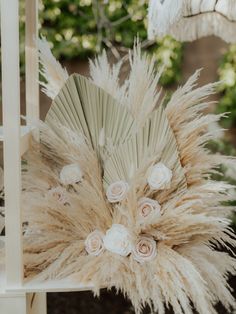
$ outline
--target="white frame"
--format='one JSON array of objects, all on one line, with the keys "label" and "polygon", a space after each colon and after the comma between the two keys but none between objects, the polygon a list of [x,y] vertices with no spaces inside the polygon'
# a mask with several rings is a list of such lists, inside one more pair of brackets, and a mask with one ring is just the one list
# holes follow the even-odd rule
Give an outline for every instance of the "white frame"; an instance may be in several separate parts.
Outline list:
[{"label": "white frame", "polygon": [[[27,151],[30,137],[32,124],[39,119],[39,115],[38,50],[37,46],[38,30],[38,0],[25,0],[26,24],[26,39],[25,43],[26,69],[26,126],[21,125],[20,108],[20,82],[19,59],[19,0],[1,0],[1,34],[2,60],[2,91],[3,113],[3,127],[0,127],[0,141],[3,141],[4,149],[4,176],[5,198],[5,224],[6,228],[5,245],[5,265],[0,265],[0,304],[1,314],[36,314],[46,314],[46,292],[73,291],[79,291],[92,289],[92,285],[87,285],[72,283],[69,279],[57,281],[38,282],[34,279],[24,284],[23,274],[22,233],[21,208],[21,156]],[[32,307],[30,306],[31,302],[32,293],[37,293]]]},{"label": "white frame", "polygon": [[6,228],[5,245],[5,269],[0,267],[0,306],[2,314],[46,314],[46,292],[35,295],[34,301],[32,304],[32,294],[21,291],[23,283],[22,229],[21,212],[21,156],[28,148],[31,123],[39,118],[39,97],[38,74],[38,51],[37,47],[38,25],[38,0],[26,0],[25,5],[26,19],[26,108],[27,126],[21,126],[20,111],[20,82],[19,59],[19,0],[1,0],[1,34],[2,62],[2,92],[3,114],[3,127],[0,133],[0,140],[3,141],[4,149],[4,177],[5,199],[5,224]]}]

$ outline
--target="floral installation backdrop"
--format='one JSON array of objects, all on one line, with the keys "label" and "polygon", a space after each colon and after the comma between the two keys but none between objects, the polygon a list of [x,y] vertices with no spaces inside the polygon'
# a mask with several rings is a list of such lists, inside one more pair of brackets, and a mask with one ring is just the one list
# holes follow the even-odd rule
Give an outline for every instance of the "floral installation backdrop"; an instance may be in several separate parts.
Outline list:
[{"label": "floral installation backdrop", "polygon": [[[165,70],[162,75],[159,83],[166,88],[180,81],[182,73],[183,54],[184,50],[184,44],[179,42],[168,36],[161,40],[147,41],[147,14],[148,0],[130,0],[126,1],[118,0],[83,0],[79,1],[73,0],[40,0],[40,24],[41,28],[40,33],[47,38],[53,50],[54,55],[58,58],[66,60],[72,60],[76,58],[82,60],[93,56],[97,53],[101,52],[103,48],[110,50],[112,57],[116,60],[127,54],[128,49],[132,47],[135,36],[138,33],[143,48],[148,52],[156,57],[157,68],[160,64],[165,64]],[[222,119],[222,126],[228,128],[235,128],[236,122],[236,45],[230,45],[227,51],[220,62],[218,71],[219,79],[223,81],[219,84],[220,101],[216,108],[216,112],[220,113],[225,112],[230,112],[228,117]],[[216,142],[210,144],[210,148],[214,151],[225,152],[231,155],[235,155],[235,150],[231,140],[226,140],[221,138]],[[23,53],[24,38],[24,19],[22,14],[21,26],[22,48]],[[21,10],[24,10],[24,1],[21,0]],[[227,170],[222,168],[223,179]],[[24,62],[24,57],[22,52],[22,65]],[[236,178],[236,173],[231,171]],[[230,181],[235,181],[231,176]],[[227,175],[225,179],[229,179]]]}]

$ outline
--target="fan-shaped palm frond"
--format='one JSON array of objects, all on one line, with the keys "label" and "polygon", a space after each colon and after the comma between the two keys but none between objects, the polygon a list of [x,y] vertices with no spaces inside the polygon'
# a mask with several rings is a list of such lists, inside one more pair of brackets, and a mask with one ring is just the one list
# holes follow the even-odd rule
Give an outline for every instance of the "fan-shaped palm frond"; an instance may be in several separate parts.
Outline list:
[{"label": "fan-shaped palm frond", "polygon": [[155,163],[160,162],[164,163],[167,167],[173,170],[174,178],[178,178],[176,183],[179,189],[182,185],[186,187],[186,180],[184,172],[179,160],[179,155],[175,138],[172,130],[169,126],[169,122],[162,106],[159,106],[141,129],[123,144],[120,145],[112,154],[108,160],[104,163],[104,179],[106,186],[107,186],[116,181],[122,180],[138,184],[138,177],[146,185],[146,179],[145,175],[149,167]]},{"label": "fan-shaped palm frond", "polygon": [[95,150],[107,150],[108,153],[112,151],[113,147],[123,142],[131,135],[134,130],[134,120],[125,107],[117,103],[117,101],[104,91],[82,76],[74,74],[70,77],[54,101],[47,115],[46,120],[47,124],[51,125],[54,120],[72,130],[82,133]]}]

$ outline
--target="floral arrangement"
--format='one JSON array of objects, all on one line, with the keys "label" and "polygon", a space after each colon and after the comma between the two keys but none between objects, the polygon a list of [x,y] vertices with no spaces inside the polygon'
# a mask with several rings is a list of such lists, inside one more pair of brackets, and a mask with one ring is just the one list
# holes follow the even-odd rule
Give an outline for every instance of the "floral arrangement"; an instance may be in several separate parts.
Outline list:
[{"label": "floral arrangement", "polygon": [[122,62],[110,66],[105,52],[89,64],[91,77],[87,79],[77,74],[69,76],[54,59],[45,40],[41,42],[40,55],[43,75],[47,81],[43,86],[44,90],[53,100],[45,121],[39,124],[39,138],[32,138],[31,149],[25,156],[25,166],[23,174],[23,209],[26,228],[24,234],[24,262],[26,279],[34,277],[38,280],[59,279],[66,278],[92,287],[98,295],[100,287],[115,287],[130,298],[137,313],[141,313],[143,306],[147,304],[160,314],[165,313],[165,306],[171,306],[176,314],[193,313],[195,308],[200,314],[215,313],[214,304],[220,300],[228,310],[236,305],[227,282],[228,274],[235,274],[236,264],[228,250],[236,245],[235,236],[229,226],[228,214],[233,208],[223,205],[232,198],[229,184],[211,179],[211,173],[217,173],[217,168],[221,163],[234,161],[222,156],[211,154],[204,146],[214,135],[209,125],[219,120],[222,115],[202,114],[209,105],[205,98],[214,92],[215,84],[199,87],[195,87],[199,72],[195,73],[184,86],[179,88],[164,108],[162,92],[156,87],[162,71],[155,72],[155,61],[142,54],[138,43],[130,54],[130,73],[121,84],[119,77]]}]

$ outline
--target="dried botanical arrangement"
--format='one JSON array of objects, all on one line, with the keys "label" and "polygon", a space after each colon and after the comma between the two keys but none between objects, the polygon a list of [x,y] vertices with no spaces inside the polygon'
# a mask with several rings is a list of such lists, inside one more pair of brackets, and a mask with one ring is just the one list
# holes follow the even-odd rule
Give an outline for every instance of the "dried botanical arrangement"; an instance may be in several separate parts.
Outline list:
[{"label": "dried botanical arrangement", "polygon": [[70,76],[63,70],[46,48],[48,44],[43,40],[40,48],[41,60],[46,80],[44,91],[54,99],[45,121],[39,124],[40,141],[32,140],[31,149],[25,156],[25,166],[23,174],[23,205],[24,219],[27,223],[24,236],[24,262],[26,279],[34,276],[40,280],[67,278],[76,282],[93,285],[96,294],[101,287],[115,287],[130,298],[138,314],[146,304],[160,314],[165,314],[165,306],[173,308],[175,314],[194,313],[194,308],[201,314],[216,313],[214,306],[219,300],[228,310],[236,305],[227,282],[228,274],[235,274],[236,266],[235,259],[228,252],[236,245],[235,236],[229,226],[228,214],[232,209],[227,203],[232,197],[229,192],[231,186],[223,182],[216,182],[211,179],[211,173],[216,173],[219,164],[235,162],[229,158],[210,154],[204,145],[216,135],[210,131],[209,125],[219,120],[221,116],[201,113],[209,106],[206,98],[214,92],[215,84],[200,87],[196,86],[199,72],[195,73],[186,84],[175,92],[165,107],[157,86],[161,71],[155,72],[155,60],[141,54],[140,46],[136,45],[130,55],[130,72],[123,84],[118,83],[121,63],[110,66],[105,52],[90,64],[91,79],[87,79],[77,74]]},{"label": "dried botanical arrangement", "polygon": [[236,4],[235,0],[206,0],[202,1],[190,0],[178,0],[174,1],[168,0],[150,0],[149,5],[149,19],[148,34],[150,39],[163,36],[169,34],[178,40],[183,41],[192,41],[205,36],[213,35],[218,36],[227,42],[231,43],[235,43],[236,31]]}]

